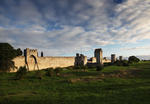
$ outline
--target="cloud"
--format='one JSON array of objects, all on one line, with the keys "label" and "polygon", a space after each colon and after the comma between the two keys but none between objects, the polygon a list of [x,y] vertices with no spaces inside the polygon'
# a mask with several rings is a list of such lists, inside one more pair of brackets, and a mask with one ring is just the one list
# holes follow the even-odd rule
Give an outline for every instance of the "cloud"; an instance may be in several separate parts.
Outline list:
[{"label": "cloud", "polygon": [[139,47],[126,48],[121,48],[121,50],[133,50],[131,51],[136,50],[150,50],[150,46],[141,46]]},{"label": "cloud", "polygon": [[[113,27],[115,30],[119,30],[117,32],[122,35],[119,39],[118,37],[119,40],[129,42],[135,42],[139,40],[148,39],[150,39],[150,37],[148,35],[150,34],[149,29],[150,23],[149,19],[148,19],[150,15],[149,13],[150,9],[150,4],[149,6],[150,1],[144,0],[145,1],[135,0],[127,0],[129,1],[125,2],[121,5],[116,6],[116,10],[115,8],[116,14],[116,21],[114,21],[120,25],[115,26],[115,22]],[[123,33],[122,31],[123,29]]]},{"label": "cloud", "polygon": [[87,47],[91,49],[96,46],[101,46],[113,44],[117,44],[134,43],[146,39],[150,39],[150,29],[149,31],[150,23],[150,18],[149,20],[150,14],[150,1],[146,0],[85,0],[35,0],[37,1],[31,0],[22,0],[18,1],[12,0],[1,0],[0,7],[0,42],[8,42],[12,44],[17,47],[25,48],[27,47],[32,48],[36,48],[47,51],[47,54],[52,55],[61,55],[67,53],[73,53],[77,51],[77,49]]}]

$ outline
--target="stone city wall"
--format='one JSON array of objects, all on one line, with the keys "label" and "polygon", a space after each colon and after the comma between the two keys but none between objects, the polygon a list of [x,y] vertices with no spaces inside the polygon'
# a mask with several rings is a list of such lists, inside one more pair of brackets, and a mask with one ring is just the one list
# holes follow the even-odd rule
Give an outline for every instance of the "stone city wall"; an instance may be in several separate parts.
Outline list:
[{"label": "stone city wall", "polygon": [[11,72],[16,72],[19,67],[24,66],[28,64],[29,70],[30,71],[34,70],[38,70],[38,68],[40,69],[51,68],[49,67],[53,68],[60,67],[65,67],[74,66],[75,61],[75,57],[36,57],[37,63],[36,65],[35,60],[33,57],[29,57],[27,61],[27,64],[25,64],[25,58],[24,56],[20,56],[13,59],[13,60],[16,67],[16,70],[12,70]]}]

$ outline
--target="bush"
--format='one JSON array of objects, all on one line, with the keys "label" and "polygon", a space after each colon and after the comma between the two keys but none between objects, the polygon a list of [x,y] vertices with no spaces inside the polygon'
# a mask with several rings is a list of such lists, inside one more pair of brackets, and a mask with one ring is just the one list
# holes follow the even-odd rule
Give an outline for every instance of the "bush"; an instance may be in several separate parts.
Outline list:
[{"label": "bush", "polygon": [[140,59],[134,56],[130,56],[128,60],[129,64],[137,63],[141,60]]},{"label": "bush", "polygon": [[19,80],[24,78],[27,73],[27,70],[25,66],[24,67],[20,67],[18,71],[16,73],[16,79],[20,79]]},{"label": "bush", "polygon": [[72,66],[68,66],[70,67],[66,67],[67,69],[72,70],[75,68]]},{"label": "bush", "polygon": [[88,67],[86,66],[81,66],[81,70],[82,68],[85,72],[87,68],[88,70]]},{"label": "bush", "polygon": [[86,69],[87,69],[89,68],[85,65],[81,66],[75,66],[72,68],[78,70],[82,70],[86,71]]},{"label": "bush", "polygon": [[74,69],[81,69],[81,66],[74,66]]},{"label": "bush", "polygon": [[129,66],[129,64],[127,60],[123,60],[123,66]]},{"label": "bush", "polygon": [[120,61],[118,60],[113,63],[118,66],[123,66],[123,61]]},{"label": "bush", "polygon": [[48,68],[47,71],[46,75],[50,77],[52,77],[54,74],[54,69],[52,68]]},{"label": "bush", "polygon": [[110,62],[109,62],[108,63],[104,63],[104,66],[109,66],[114,64]]},{"label": "bush", "polygon": [[100,71],[104,68],[103,65],[99,65],[96,67],[96,71]]},{"label": "bush", "polygon": [[38,70],[36,73],[36,77],[39,79],[43,79],[41,78],[43,77],[41,71]]},{"label": "bush", "polygon": [[117,60],[114,64],[114,65],[121,66],[129,66],[128,61],[127,60],[123,60],[121,61]]},{"label": "bush", "polygon": [[56,76],[60,76],[60,71],[61,73],[62,69],[58,67],[59,68],[55,68],[54,73],[55,71]]}]

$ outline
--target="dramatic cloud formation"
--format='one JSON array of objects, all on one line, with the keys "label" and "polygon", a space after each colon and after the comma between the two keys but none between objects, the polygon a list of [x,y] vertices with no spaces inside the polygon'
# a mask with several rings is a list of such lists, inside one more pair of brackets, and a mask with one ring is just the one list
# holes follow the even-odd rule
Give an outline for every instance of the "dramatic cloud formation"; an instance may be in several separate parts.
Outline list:
[{"label": "dramatic cloud formation", "polygon": [[121,50],[143,50],[144,49],[145,50],[149,50],[150,48],[150,46],[140,46],[142,47],[138,47],[126,48],[121,48]]},{"label": "dramatic cloud formation", "polygon": [[150,29],[149,31],[150,23],[150,0],[0,0],[0,42],[8,42],[12,44],[17,47],[21,47],[23,49],[27,47],[33,48],[37,48],[46,52],[47,52],[47,55],[57,55],[72,54],[81,49],[93,49],[94,47],[98,47],[116,44],[136,43],[142,41],[146,39],[150,39]]}]

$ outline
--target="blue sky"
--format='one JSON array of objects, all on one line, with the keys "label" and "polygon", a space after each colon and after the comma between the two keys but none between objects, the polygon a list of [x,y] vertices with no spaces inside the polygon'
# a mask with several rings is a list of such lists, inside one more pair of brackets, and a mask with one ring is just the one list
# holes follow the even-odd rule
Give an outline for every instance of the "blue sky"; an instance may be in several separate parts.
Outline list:
[{"label": "blue sky", "polygon": [[113,53],[117,55],[117,56],[121,55],[125,56],[136,55],[150,55],[150,1],[148,0],[0,0],[0,42],[7,42],[11,44],[16,48],[24,49],[28,47],[31,48],[35,48],[40,51],[44,51],[44,54],[48,56],[74,56],[77,52],[82,53],[88,56],[93,56],[94,48],[102,48],[105,56],[109,56]]}]

